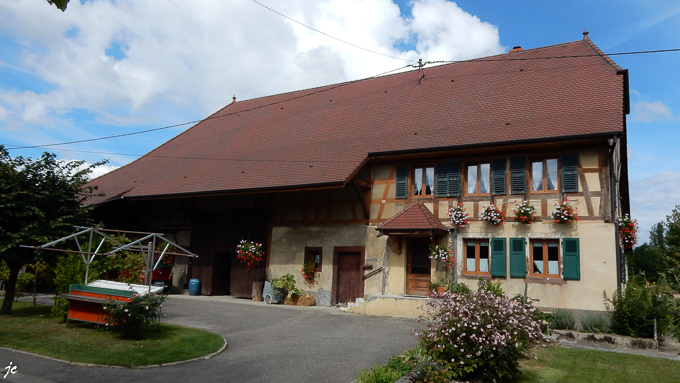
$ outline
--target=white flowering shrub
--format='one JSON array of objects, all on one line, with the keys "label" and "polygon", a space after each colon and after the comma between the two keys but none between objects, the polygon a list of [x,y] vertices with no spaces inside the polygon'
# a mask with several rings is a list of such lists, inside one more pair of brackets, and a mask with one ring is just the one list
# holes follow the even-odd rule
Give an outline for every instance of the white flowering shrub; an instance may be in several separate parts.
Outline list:
[{"label": "white flowering shrub", "polygon": [[430,300],[423,309],[427,312],[418,319],[426,324],[426,328],[421,332],[416,333],[422,345],[432,359],[432,365],[443,371],[452,379],[460,380],[477,379],[481,381],[509,381],[519,376],[519,360],[530,346],[537,344],[542,337],[540,324],[531,317],[536,309],[529,305],[524,305],[518,301],[509,299],[504,293],[495,292],[487,286],[480,285],[479,290],[468,294],[443,293],[436,299]]}]

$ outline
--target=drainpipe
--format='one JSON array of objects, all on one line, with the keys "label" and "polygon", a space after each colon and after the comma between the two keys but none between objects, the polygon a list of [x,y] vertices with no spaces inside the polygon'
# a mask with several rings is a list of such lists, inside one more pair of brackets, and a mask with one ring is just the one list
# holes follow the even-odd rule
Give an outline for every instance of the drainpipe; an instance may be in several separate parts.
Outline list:
[{"label": "drainpipe", "polygon": [[614,150],[618,143],[619,139],[615,137],[610,140],[609,153],[611,195],[610,199],[611,207],[610,217],[615,226],[615,230],[616,258],[617,282],[617,288],[621,289],[623,281],[622,274],[623,276],[622,252],[619,243],[619,225],[616,221],[617,201],[618,201],[616,177],[616,173],[614,159]]}]

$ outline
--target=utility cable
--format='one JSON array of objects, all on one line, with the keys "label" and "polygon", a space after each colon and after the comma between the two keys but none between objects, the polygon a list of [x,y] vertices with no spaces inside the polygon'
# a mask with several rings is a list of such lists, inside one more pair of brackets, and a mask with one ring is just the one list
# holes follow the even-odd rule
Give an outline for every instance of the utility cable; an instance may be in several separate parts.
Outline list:
[{"label": "utility cable", "polygon": [[400,60],[410,62],[415,62],[415,60],[411,60],[392,56],[388,55],[368,49],[340,39],[314,28],[294,19],[283,14],[255,0],[250,0],[268,10],[309,29],[322,34],[337,41],[344,43],[359,49],[386,57]]}]

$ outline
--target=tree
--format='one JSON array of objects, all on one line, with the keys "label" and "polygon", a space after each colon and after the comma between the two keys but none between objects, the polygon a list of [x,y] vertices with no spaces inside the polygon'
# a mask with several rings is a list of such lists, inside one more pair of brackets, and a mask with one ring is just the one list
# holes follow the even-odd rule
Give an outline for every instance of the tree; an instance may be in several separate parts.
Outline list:
[{"label": "tree", "polygon": [[19,157],[12,158],[4,147],[0,145],[0,216],[0,260],[4,260],[9,268],[9,275],[6,284],[6,292],[0,314],[11,314],[12,298],[15,293],[18,274],[24,265],[41,261],[47,254],[33,249],[20,247],[20,245],[40,245],[73,233],[73,225],[86,225],[90,224],[89,208],[84,205],[85,200],[94,195],[96,187],[85,185],[89,180],[88,176],[94,168],[108,161],[101,161],[81,169],[85,161],[58,161],[55,154],[45,152],[39,159]]},{"label": "tree", "polygon": [[67,7],[69,0],[48,0],[46,1],[50,4],[56,5],[55,6],[62,11],[65,11]]}]

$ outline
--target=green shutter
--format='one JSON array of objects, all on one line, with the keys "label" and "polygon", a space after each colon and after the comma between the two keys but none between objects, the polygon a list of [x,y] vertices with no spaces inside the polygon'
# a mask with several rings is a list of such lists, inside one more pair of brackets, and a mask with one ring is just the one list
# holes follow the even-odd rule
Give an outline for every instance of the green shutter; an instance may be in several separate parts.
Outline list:
[{"label": "green shutter", "polygon": [[526,161],[525,157],[512,157],[510,160],[510,194],[524,194],[526,189]]},{"label": "green shutter", "polygon": [[526,276],[526,268],[525,245],[525,238],[510,238],[510,276],[513,277],[522,277],[522,278]]},{"label": "green shutter", "polygon": [[396,168],[396,180],[395,199],[405,199],[407,196],[407,186],[408,170],[408,166],[404,165],[398,165]]},{"label": "green shutter", "polygon": [[507,273],[506,252],[506,238],[491,238],[491,276],[506,277]]},{"label": "green shutter", "polygon": [[563,279],[580,279],[580,266],[579,243],[579,238],[564,238],[562,242],[563,244]]},{"label": "green shutter", "polygon": [[435,167],[435,197],[447,197],[448,179],[448,163],[437,163]]},{"label": "green shutter", "polygon": [[493,160],[491,165],[492,169],[491,175],[492,179],[492,191],[493,195],[506,195],[506,170],[507,166],[506,162],[506,158],[499,158]]},{"label": "green shutter", "polygon": [[561,161],[561,176],[562,192],[578,192],[578,155],[575,153],[570,153],[568,154],[563,154]]},{"label": "green shutter", "polygon": [[457,161],[448,163],[448,175],[447,196],[452,197],[457,197],[461,195],[461,167],[460,162]]}]

